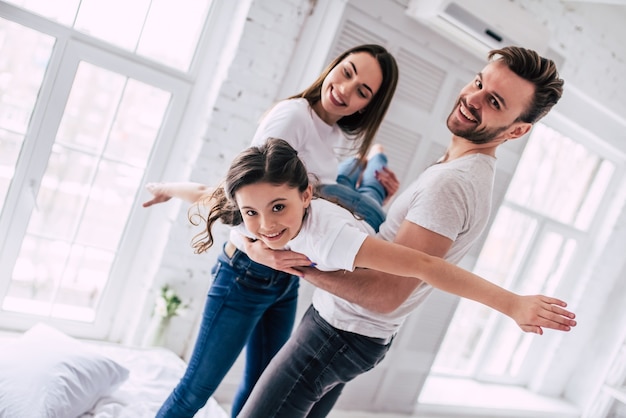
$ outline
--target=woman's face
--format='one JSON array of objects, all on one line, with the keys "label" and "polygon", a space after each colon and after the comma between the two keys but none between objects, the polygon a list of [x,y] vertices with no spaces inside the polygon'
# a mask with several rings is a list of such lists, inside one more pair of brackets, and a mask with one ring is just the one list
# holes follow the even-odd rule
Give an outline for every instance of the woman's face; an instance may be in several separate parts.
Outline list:
[{"label": "woman's face", "polygon": [[283,249],[289,241],[295,237],[300,231],[306,209],[309,205],[312,197],[311,185],[302,193],[296,188],[291,187],[285,184],[281,185],[260,182],[244,186],[238,189],[234,195],[246,228],[269,247],[273,249]]},{"label": "woman's face", "polygon": [[378,62],[373,56],[366,52],[357,52],[347,56],[335,67],[329,73],[324,80],[321,91],[321,100],[316,105],[315,109],[319,116],[327,123],[332,125],[345,116],[353,114],[365,108],[370,102],[381,86],[383,78],[382,71]]}]

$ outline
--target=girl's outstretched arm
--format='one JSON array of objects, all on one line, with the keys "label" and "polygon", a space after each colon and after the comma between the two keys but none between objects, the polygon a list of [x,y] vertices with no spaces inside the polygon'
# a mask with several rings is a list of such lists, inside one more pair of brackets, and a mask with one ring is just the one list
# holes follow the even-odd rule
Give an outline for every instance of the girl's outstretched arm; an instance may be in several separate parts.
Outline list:
[{"label": "girl's outstretched arm", "polygon": [[143,203],[142,207],[147,207],[170,200],[172,197],[179,198],[189,203],[194,203],[211,195],[215,189],[200,183],[186,182],[168,182],[164,183],[150,183],[146,184],[146,189],[153,195],[152,199]]},{"label": "girl's outstretched arm", "polygon": [[575,315],[565,309],[566,303],[558,299],[540,295],[532,296],[521,296],[500,287],[468,271],[447,262],[440,258],[396,244],[367,236],[355,258],[355,267],[364,267],[402,276],[416,277],[441,290],[482,303],[514,319],[523,331],[543,334],[543,327],[566,331],[577,324],[573,319]]}]

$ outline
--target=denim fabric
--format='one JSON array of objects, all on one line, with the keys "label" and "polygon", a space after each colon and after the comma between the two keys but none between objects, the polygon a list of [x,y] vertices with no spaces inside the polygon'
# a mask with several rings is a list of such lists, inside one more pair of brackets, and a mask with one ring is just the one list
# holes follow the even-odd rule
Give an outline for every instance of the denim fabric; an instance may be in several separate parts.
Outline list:
[{"label": "denim fabric", "polygon": [[374,230],[378,232],[380,226],[385,219],[386,215],[379,203],[366,194],[362,194],[350,187],[342,184],[324,184],[319,187],[319,192],[322,197],[328,200],[339,204],[364,220],[371,225]]},{"label": "denim fabric", "polygon": [[[322,197],[339,204],[365,220],[378,232],[380,226],[387,216],[382,208],[382,202],[386,196],[386,191],[375,177],[374,172],[381,169],[386,164],[387,160],[383,154],[377,154],[374,158],[370,159],[365,171],[358,167],[357,160],[353,158],[340,163],[337,184],[324,184],[320,186],[319,191]],[[362,172],[363,174],[360,187],[355,186]]]},{"label": "denim fabric", "polygon": [[247,398],[255,383],[270,360],[287,340],[292,332],[297,304],[299,277],[280,272],[250,260],[244,252],[236,251],[230,260],[223,251],[213,269],[213,282],[209,291],[197,340],[185,374],[158,412],[157,416],[174,418],[193,417],[198,410],[203,407],[234,363],[242,349],[246,345],[246,362],[244,376],[233,404],[233,417],[235,417]]},{"label": "denim fabric", "polygon": [[343,385],[356,377],[373,368],[384,358],[392,342],[383,345],[380,340],[336,329],[322,319],[314,308],[310,307],[295,332],[267,367],[240,414],[238,418],[296,418],[300,417],[319,418],[326,416],[334,404]]},{"label": "denim fabric", "polygon": [[376,178],[376,171],[382,171],[388,162],[386,155],[379,153],[370,158],[364,168],[359,164],[359,160],[355,158],[346,159],[339,165],[338,170],[337,183],[350,187],[360,193],[368,196],[382,206],[383,202],[387,195],[386,190]]}]

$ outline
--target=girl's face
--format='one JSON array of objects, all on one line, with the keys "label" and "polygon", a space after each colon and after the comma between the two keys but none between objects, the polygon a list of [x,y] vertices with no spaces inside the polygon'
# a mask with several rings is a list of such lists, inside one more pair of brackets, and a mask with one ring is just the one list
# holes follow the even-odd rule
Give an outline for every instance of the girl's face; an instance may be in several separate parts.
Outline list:
[{"label": "girl's face", "polygon": [[335,67],[329,73],[322,84],[321,99],[315,106],[315,110],[324,121],[331,125],[343,117],[353,114],[365,108],[370,102],[381,86],[383,78],[382,71],[378,62],[373,56],[366,52],[357,52],[347,56]]},{"label": "girl's face", "polygon": [[289,241],[297,235],[301,228],[306,208],[310,205],[312,190],[311,185],[304,192],[300,193],[297,188],[292,188],[285,184],[281,185],[260,182],[241,187],[236,191],[235,198],[246,228],[269,247],[273,249],[283,249]]}]

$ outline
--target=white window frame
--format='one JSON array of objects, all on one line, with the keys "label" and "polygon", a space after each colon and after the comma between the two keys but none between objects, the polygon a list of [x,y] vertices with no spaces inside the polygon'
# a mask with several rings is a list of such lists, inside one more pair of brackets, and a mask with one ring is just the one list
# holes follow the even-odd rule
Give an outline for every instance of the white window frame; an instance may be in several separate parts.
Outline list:
[{"label": "white window frame", "polygon": [[[172,172],[191,171],[189,166],[181,167],[182,154],[187,154],[192,134],[198,134],[203,122],[201,115],[208,114],[207,94],[228,63],[227,42],[214,36],[210,32],[233,33],[231,17],[241,16],[248,5],[246,1],[226,2],[214,1],[210,10],[198,46],[198,51],[187,74],[157,63],[4,2],[0,14],[4,18],[56,38],[55,43],[21,153],[28,161],[18,165],[5,205],[0,224],[0,232],[5,239],[0,244],[0,269],[10,271],[17,255],[28,221],[28,215],[32,209],[40,180],[46,165],[79,62],[84,61],[170,92],[172,96],[143,179],[157,180]],[[138,195],[127,224],[107,286],[102,298],[95,322],[91,324],[60,320],[48,320],[60,329],[78,337],[95,338],[122,338],[128,329],[127,315],[136,313],[137,303],[147,296],[146,278],[136,278],[138,270],[146,274],[145,263],[158,261],[153,252],[147,259],[141,259],[141,247],[148,247],[147,251],[155,250],[156,245],[144,236],[154,218],[152,214],[146,214],[140,206],[142,195]],[[42,318],[3,311],[0,315],[0,328],[20,330],[26,329]],[[5,296],[9,281],[0,284],[0,297]],[[128,297],[128,291],[141,293]]]}]

